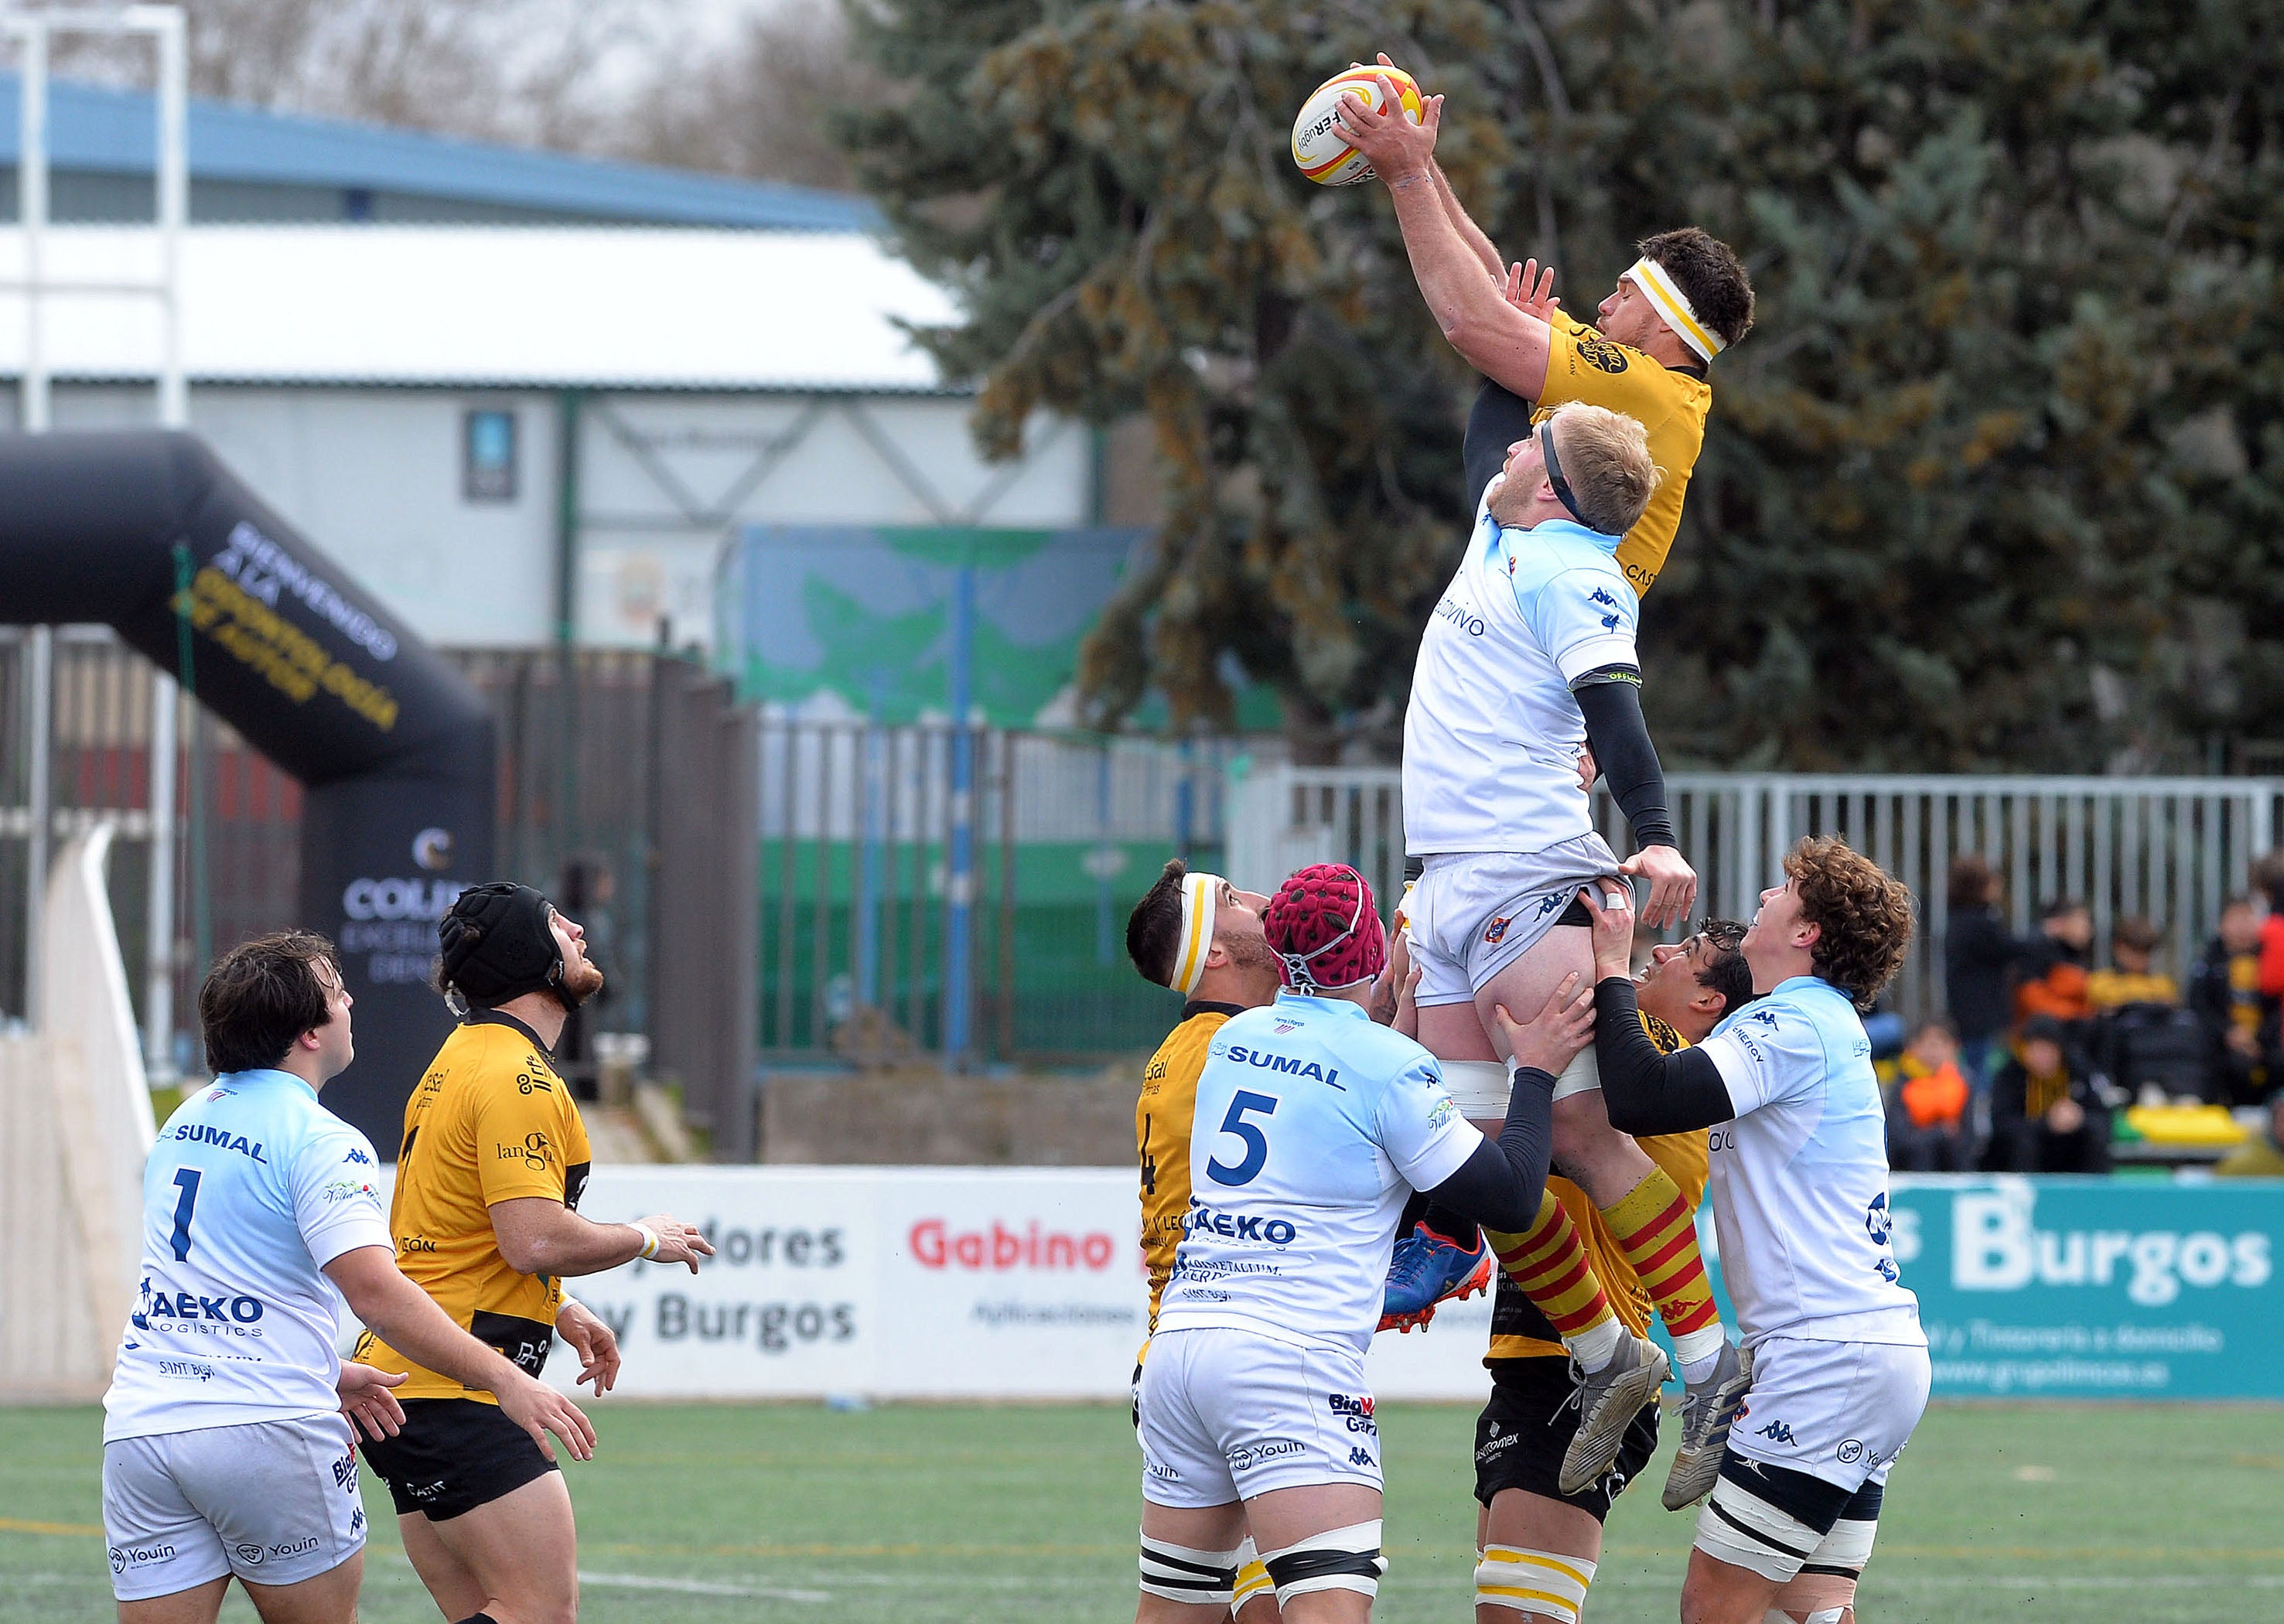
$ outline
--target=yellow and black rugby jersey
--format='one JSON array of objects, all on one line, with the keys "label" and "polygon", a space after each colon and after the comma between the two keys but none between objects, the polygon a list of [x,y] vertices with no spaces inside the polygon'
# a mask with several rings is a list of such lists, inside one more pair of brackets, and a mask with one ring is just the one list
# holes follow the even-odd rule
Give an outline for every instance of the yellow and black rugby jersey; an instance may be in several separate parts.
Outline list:
[{"label": "yellow and black rugby jersey", "polygon": [[1663,472],[1642,516],[1621,543],[1615,558],[1639,595],[1645,594],[1662,571],[1674,543],[1688,484],[1700,453],[1712,400],[1710,383],[1690,371],[1670,369],[1632,348],[1612,341],[1559,310],[1553,321],[1547,376],[1532,421],[1543,421],[1558,405],[1578,401],[1629,415],[1644,423],[1653,462]]},{"label": "yellow and black rugby jersey", "polygon": [[[1593,1269],[1617,1318],[1635,1336],[1646,1336],[1656,1315],[1652,1300],[1586,1192],[1566,1179],[1550,1175],[1546,1187],[1569,1212]],[[1502,1269],[1497,1276],[1490,1346],[1485,1362],[1569,1355],[1555,1330]],[[1708,1135],[1700,1131],[1638,1138],[1637,1143],[1673,1181],[1693,1212],[1700,1206],[1709,1172]],[[1662,1054],[1688,1046],[1668,1024],[1645,1011],[1641,1022]]]},{"label": "yellow and black rugby jersey", "polygon": [[[407,1105],[391,1208],[397,1264],[458,1323],[536,1377],[551,1346],[562,1289],[556,1279],[518,1273],[500,1255],[489,1210],[494,1203],[541,1197],[576,1209],[591,1170],[590,1144],[576,1105],[535,1033],[510,1016],[478,1009],[449,1036]],[[450,1397],[497,1402],[494,1395],[424,1369],[367,1331],[353,1357],[386,1370],[407,1372],[409,1380],[395,1391],[400,1399]]]},{"label": "yellow and black rugby jersey", "polygon": [[1164,1286],[1170,1274],[1190,1200],[1190,1147],[1196,1088],[1214,1035],[1243,1006],[1194,1000],[1185,1005],[1184,1018],[1157,1050],[1146,1068],[1135,1120],[1138,1156],[1142,1240],[1149,1278],[1149,1315],[1153,1328]]}]

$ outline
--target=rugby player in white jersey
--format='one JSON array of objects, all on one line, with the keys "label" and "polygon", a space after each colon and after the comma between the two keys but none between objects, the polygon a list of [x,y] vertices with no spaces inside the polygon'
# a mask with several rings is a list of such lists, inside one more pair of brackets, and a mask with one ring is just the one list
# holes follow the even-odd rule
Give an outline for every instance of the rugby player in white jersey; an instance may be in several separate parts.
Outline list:
[{"label": "rugby player in white jersey", "polygon": [[[1503,1117],[1507,1082],[1494,1009],[1535,1010],[1565,977],[1592,973],[1587,915],[1574,902],[1580,886],[1598,882],[1615,894],[1634,875],[1652,881],[1646,918],[1661,925],[1685,916],[1695,895],[1695,875],[1676,849],[1661,769],[1641,714],[1637,600],[1615,560],[1623,536],[1639,517],[1658,477],[1639,422],[1601,407],[1564,404],[1511,449],[1502,476],[1487,488],[1462,562],[1423,634],[1406,717],[1403,787],[1407,849],[1424,867],[1406,905],[1412,949],[1422,969],[1420,1034],[1472,1120],[1488,1128]],[[1718,1458],[1718,1427],[1741,1387],[1741,1368],[1711,1301],[1678,1185],[1639,1146],[1608,1123],[1589,1053],[1580,1055],[1558,1084],[1554,1106],[1555,1165],[1590,1197],[1621,1250],[1641,1273],[1672,1333],[1689,1392],[1668,1504],[1676,1507],[1707,1492]],[[1559,1487],[1574,1495],[1607,1473],[1634,1417],[1654,1400],[1668,1370],[1662,1353],[1616,1319],[1595,1290],[1572,1322],[1545,1282],[1521,1282],[1560,1330],[1582,1371],[1578,1427],[1564,1459]],[[1638,853],[1622,864],[1595,828],[1576,763],[1587,746],[1631,827]],[[1440,1251],[1483,1244],[1431,1210],[1420,1230]],[[1676,1245],[1687,1253],[1686,1269],[1647,1267]],[[1501,1235],[1491,1245],[1519,1259],[1531,1248]],[[1560,1229],[1559,1203],[1525,1229]],[[1585,1280],[1589,1261],[1574,1242],[1570,1274]],[[1401,1261],[1388,1296],[1395,1308],[1407,1272]]]},{"label": "rugby player in white jersey", "polygon": [[1709,1129],[1709,1187],[1724,1273],[1750,1358],[1749,1384],[1698,1526],[1679,1610],[1684,1624],[1853,1624],[1856,1584],[1871,1550],[1889,1470],[1925,1409],[1932,1374],[1915,1296],[1900,1284],[1891,1243],[1883,1106],[1860,1016],[1900,968],[1911,939],[1913,915],[1908,889],[1838,839],[1803,839],[1784,859],[1785,884],[1766,892],[1741,944],[1758,999],[1720,1022],[1702,1044],[1662,1056],[1641,1028],[1628,966],[1633,918],[1623,905],[1602,908],[1592,894],[1600,1074],[1612,1123],[1637,1136]]},{"label": "rugby player in white jersey", "polygon": [[1553,1076],[1586,1042],[1592,1015],[1582,985],[1545,1003],[1518,1037],[1513,1108],[1496,1144],[1467,1123],[1443,1087],[1435,1059],[1412,1040],[1373,1022],[1365,1006],[1387,961],[1386,936],[1368,886],[1353,868],[1326,864],[1302,870],[1281,886],[1263,917],[1265,940],[1281,961],[1285,988],[1272,1005],[1232,1015],[1213,1036],[1196,1091],[1189,1210],[1142,1374],[1138,1408],[1144,1458],[1139,1620],[1208,1620],[1230,1604],[1241,1537],[1251,1528],[1286,1624],[1348,1624],[1368,1618],[1381,1573],[1381,1447],[1363,1362],[1378,1319],[1395,1222],[1412,1189],[1430,1190],[1459,1213],[1505,1226],[1535,1212],[1545,1183]]},{"label": "rugby player in white jersey", "polygon": [[103,1514],[121,1624],[213,1624],[234,1574],[267,1624],[348,1624],[355,1619],[366,1534],[349,1414],[376,1440],[396,1432],[403,1415],[388,1388],[403,1378],[338,1359],[338,1312],[344,1298],[363,1321],[432,1364],[497,1393],[504,1410],[546,1450],[549,1430],[579,1459],[591,1457],[595,1434],[580,1409],[458,1327],[396,1268],[386,1216],[372,1182],[376,1160],[366,1137],[321,1107],[317,1092],[352,1059],[351,1003],[329,942],[308,932],[255,938],[223,956],[199,990],[199,1013],[207,1057],[220,1074],[172,1114],[145,1165],[141,1285],[106,1400]]}]

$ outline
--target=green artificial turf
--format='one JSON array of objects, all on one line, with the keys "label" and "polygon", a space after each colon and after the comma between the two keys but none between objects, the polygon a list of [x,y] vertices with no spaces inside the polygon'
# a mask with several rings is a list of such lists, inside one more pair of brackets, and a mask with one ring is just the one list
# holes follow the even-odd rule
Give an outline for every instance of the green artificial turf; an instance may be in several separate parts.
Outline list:
[{"label": "green artificial turf", "polygon": [[[1125,1620],[1133,1614],[1138,1459],[1122,1408],[896,1406],[849,1414],[805,1405],[598,1406],[601,1455],[570,1473],[580,1519],[585,1624],[713,1624],[742,1621]],[[1947,1405],[1932,1409],[1897,1470],[1860,1604],[1864,1624],[2053,1620],[2179,1624],[2284,1619],[2284,1410],[2257,1406]],[[113,1618],[99,1519],[99,1416],[92,1410],[0,1410],[0,1624]],[[1388,1404],[1380,1411],[1389,1482],[1386,1544],[1393,1563],[1374,1617],[1390,1621],[1468,1620],[1472,1579],[1471,1413],[1453,1407]],[[1598,1624],[1673,1619],[1694,1514],[1666,1515],[1651,1492],[1664,1472],[1663,1458],[1617,1508],[1587,1615]],[[374,1521],[362,1617],[370,1624],[430,1624],[438,1619],[397,1548],[386,1496],[367,1474],[367,1504]],[[251,1624],[252,1608],[234,1591],[223,1618]]]}]

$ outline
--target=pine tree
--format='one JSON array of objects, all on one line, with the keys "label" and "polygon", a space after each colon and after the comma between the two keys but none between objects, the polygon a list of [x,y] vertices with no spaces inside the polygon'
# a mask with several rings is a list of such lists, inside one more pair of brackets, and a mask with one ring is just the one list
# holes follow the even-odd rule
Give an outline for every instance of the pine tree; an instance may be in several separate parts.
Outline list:
[{"label": "pine tree", "polygon": [[980,433],[1004,452],[1043,407],[1101,420],[1146,410],[1172,488],[1159,568],[1129,586],[1091,644],[1085,677],[1107,721],[1160,685],[1178,720],[1226,718],[1228,657],[1279,690],[1302,734],[1321,744],[1336,725],[1389,743],[1420,629],[1461,538],[1455,450],[1470,380],[1427,319],[1378,187],[1327,193],[1302,182],[1284,153],[1287,123],[1310,84],[1381,48],[1450,96],[1439,158],[1503,249],[1555,259],[1572,308],[1590,308],[1648,233],[1693,221],[1740,248],[1760,293],[1757,330],[1715,366],[1715,413],[1671,563],[1645,608],[1646,702],[1670,761],[1740,766],[2073,769],[2198,765],[2205,734],[2253,730],[2284,696],[2284,387],[2277,259],[2284,223],[2279,23],[2254,0],[2202,0],[2186,17],[2118,0],[1759,0],[1753,4],[1507,0],[1361,12],[1270,0],[1126,5],[890,0],[861,39],[911,98],[852,122],[861,164],[915,262],[959,291],[966,320],[921,335],[952,373],[982,380]]}]

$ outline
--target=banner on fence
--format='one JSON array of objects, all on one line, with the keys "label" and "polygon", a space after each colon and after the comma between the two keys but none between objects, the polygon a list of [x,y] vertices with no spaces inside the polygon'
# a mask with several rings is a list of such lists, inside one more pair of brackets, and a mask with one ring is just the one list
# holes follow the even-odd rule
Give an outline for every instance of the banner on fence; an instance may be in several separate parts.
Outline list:
[{"label": "banner on fence", "polygon": [[1891,1202],[1902,1280],[1917,1293],[1931,1347],[1936,1395],[2001,1397],[2284,1398],[2284,1374],[2270,1347],[2283,1300],[2274,1273],[2284,1251],[2284,1183],[2179,1183],[2056,1178],[1987,1180],[1898,1180]]},{"label": "banner on fence", "polygon": [[[665,1211],[707,1229],[717,1253],[700,1272],[640,1263],[574,1284],[576,1294],[617,1329],[626,1360],[619,1394],[637,1397],[803,1397],[847,1394],[886,1398],[1115,1399],[1125,1396],[1147,1311],[1130,1170],[765,1167],[598,1168],[582,1211],[610,1222]],[[1939,1396],[2284,1399],[2284,1369],[2263,1355],[2280,1303],[2273,1266],[2284,1251],[2284,1185],[2148,1183],[2061,1179],[1900,1179],[1892,1199],[1897,1253],[1929,1333]],[[1377,1338],[1367,1369],[1378,1397],[1472,1401],[1486,1393],[1487,1298],[1447,1306],[1427,1332]],[[567,1386],[576,1367],[560,1349],[550,1377]]]},{"label": "banner on fence", "polygon": [[[575,1295],[615,1328],[625,1356],[618,1394],[636,1397],[864,1396],[1016,1399],[1123,1399],[1146,1322],[1146,1283],[1138,1244],[1135,1177],[1130,1169],[598,1167],[581,1204],[585,1215],[615,1222],[665,1211],[706,1230],[717,1251],[698,1273],[642,1262],[571,1284]],[[1487,1387],[1480,1361],[1489,1328],[1485,1299],[1451,1308],[1428,1334],[1380,1339],[1370,1362],[1376,1393],[1387,1397],[1473,1399]],[[549,1378],[567,1386],[577,1365],[559,1347]]]}]

